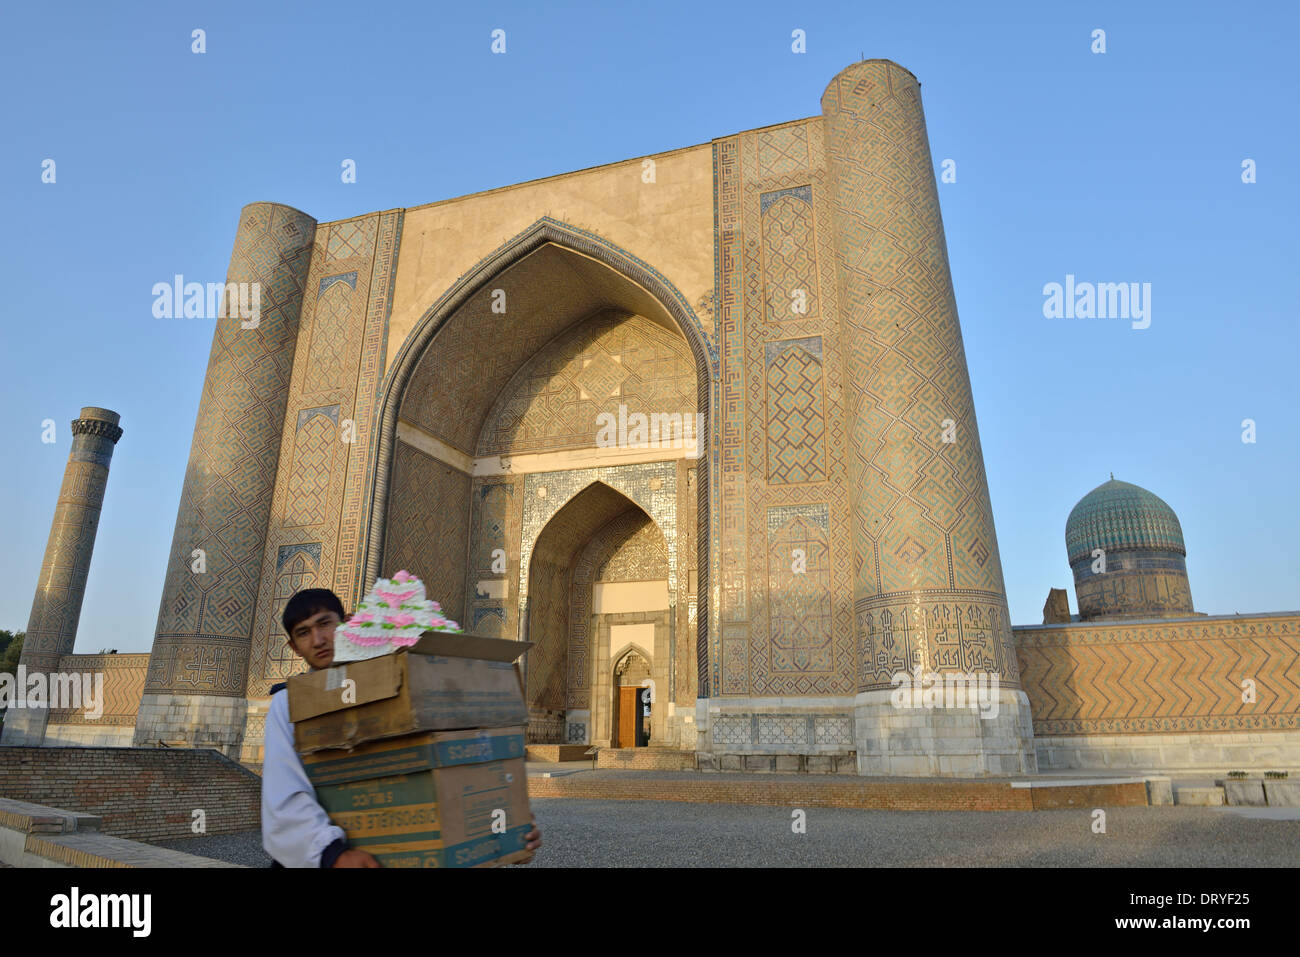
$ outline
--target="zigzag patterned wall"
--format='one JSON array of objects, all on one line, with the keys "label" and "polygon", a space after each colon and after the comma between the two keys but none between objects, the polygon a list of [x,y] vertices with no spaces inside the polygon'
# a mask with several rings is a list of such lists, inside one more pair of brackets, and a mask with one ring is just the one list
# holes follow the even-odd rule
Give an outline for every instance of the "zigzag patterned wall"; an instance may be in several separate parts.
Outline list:
[{"label": "zigzag patterned wall", "polygon": [[1300,729],[1300,614],[1197,617],[1181,621],[1017,627],[1015,631],[1023,688],[1030,701],[1036,735],[1168,733]]},{"label": "zigzag patterned wall", "polygon": [[97,718],[89,718],[84,710],[52,709],[49,714],[49,725],[88,724],[92,725],[130,727],[135,724],[137,711],[143,691],[149,658],[147,652],[137,654],[65,655],[61,657],[55,670],[61,673],[103,674],[102,714]]}]

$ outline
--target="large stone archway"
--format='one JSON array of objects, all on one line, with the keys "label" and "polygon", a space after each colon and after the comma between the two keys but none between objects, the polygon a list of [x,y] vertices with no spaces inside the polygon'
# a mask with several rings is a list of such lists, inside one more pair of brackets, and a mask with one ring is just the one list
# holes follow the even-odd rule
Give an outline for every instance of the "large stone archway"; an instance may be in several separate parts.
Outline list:
[{"label": "large stone archway", "polygon": [[[634,506],[662,529],[670,604],[664,611],[664,663],[661,741],[683,740],[679,724],[693,711],[707,626],[709,397],[715,360],[695,316],[679,293],[652,268],[597,237],[545,219],[483,261],[433,304],[399,351],[383,385],[360,588],[403,567],[421,576],[448,615],[476,634],[529,638],[529,563],[547,525],[567,502],[588,530],[572,547],[585,546],[599,528]],[[590,691],[566,680],[557,687],[534,686],[533,740],[590,739],[589,720],[565,721]],[[652,447],[638,446],[624,425],[613,445],[599,441],[602,425],[640,415],[677,418],[686,431]],[[617,498],[617,508],[609,512],[593,482]],[[548,656],[536,647],[530,654],[534,671]]]}]

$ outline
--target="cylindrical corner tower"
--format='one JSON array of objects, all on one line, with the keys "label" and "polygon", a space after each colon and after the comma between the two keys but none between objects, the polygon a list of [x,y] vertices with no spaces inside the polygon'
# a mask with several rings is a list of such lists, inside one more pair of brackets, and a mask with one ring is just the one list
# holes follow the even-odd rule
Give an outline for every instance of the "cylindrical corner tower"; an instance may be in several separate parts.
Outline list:
[{"label": "cylindrical corner tower", "polygon": [[[20,661],[28,673],[57,671],[61,655],[72,654],[113,451],[123,433],[118,413],[98,407],[85,407],[71,425],[72,441],[29,620]],[[42,745],[49,716],[47,707],[9,709],[3,729],[3,745]]]},{"label": "cylindrical corner tower", "polygon": [[289,381],[297,339],[303,290],[311,259],[316,221],[300,211],[279,204],[255,203],[243,208],[227,278],[226,299],[236,290],[242,303],[260,303],[260,313],[250,316],[227,306],[217,321],[175,530],[149,668],[133,740],[136,746],[173,745],[216,747],[238,760],[246,712],[245,689],[264,543],[276,476]]},{"label": "cylindrical corner tower", "polygon": [[[973,774],[1019,772],[1035,769],[1028,701],[1021,690],[990,503],[918,84],[912,73],[887,60],[854,63],[834,78],[822,98],[829,165],[836,190],[837,274],[846,357],[846,407],[856,577],[854,595],[859,671],[854,730],[861,774]],[[961,697],[902,695],[901,676],[927,684],[936,673],[951,685],[985,683],[976,708]]]}]

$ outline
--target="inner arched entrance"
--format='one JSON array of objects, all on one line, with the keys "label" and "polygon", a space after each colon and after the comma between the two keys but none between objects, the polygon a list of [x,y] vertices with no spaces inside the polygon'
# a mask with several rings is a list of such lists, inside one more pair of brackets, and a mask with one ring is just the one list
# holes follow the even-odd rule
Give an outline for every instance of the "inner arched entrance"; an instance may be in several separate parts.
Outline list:
[{"label": "inner arched entrance", "polygon": [[[635,678],[638,687],[668,687],[673,677],[668,664],[672,656],[675,606],[666,538],[648,513],[624,494],[602,482],[593,482],[564,504],[545,524],[531,552],[524,601],[527,639],[534,643],[524,660],[532,740],[541,743],[587,743],[605,746],[638,746],[670,736],[665,708],[655,710],[648,701],[633,714],[620,687]],[[630,734],[627,719],[632,717],[641,734]]]},{"label": "inner arched entrance", "polygon": [[[613,738],[614,641],[631,633],[654,636],[645,656],[655,687],[649,740],[658,745],[691,747],[698,666],[697,629],[707,625],[700,555],[707,557],[707,477],[709,357],[693,318],[671,286],[599,249],[580,251],[544,230],[544,235],[520,238],[517,255],[495,254],[496,271],[477,270],[438,301],[405,343],[385,381],[369,533],[363,557],[365,583],[405,568],[419,575],[447,613],[471,633],[529,640],[535,645],[525,657],[532,741],[607,745]],[[627,578],[634,554],[645,564],[653,552],[659,565],[650,577]],[[603,579],[595,569],[608,565],[623,577]]]}]

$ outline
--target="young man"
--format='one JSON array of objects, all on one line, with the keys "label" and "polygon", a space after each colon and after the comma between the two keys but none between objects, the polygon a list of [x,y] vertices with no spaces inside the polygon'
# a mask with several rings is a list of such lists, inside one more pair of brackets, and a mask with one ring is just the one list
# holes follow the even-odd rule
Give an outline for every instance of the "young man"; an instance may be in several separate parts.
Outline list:
[{"label": "young man", "polygon": [[[294,746],[293,724],[289,721],[286,683],[275,684],[266,718],[262,786],[262,821],[263,847],[278,867],[381,867],[370,853],[349,847],[343,830],[332,823],[319,802]],[[345,618],[341,600],[329,589],[301,589],[288,601],[282,619],[290,648],[314,670],[329,668],[334,658],[334,632]],[[525,837],[526,849],[533,850],[541,845],[540,832],[535,826]]]}]

